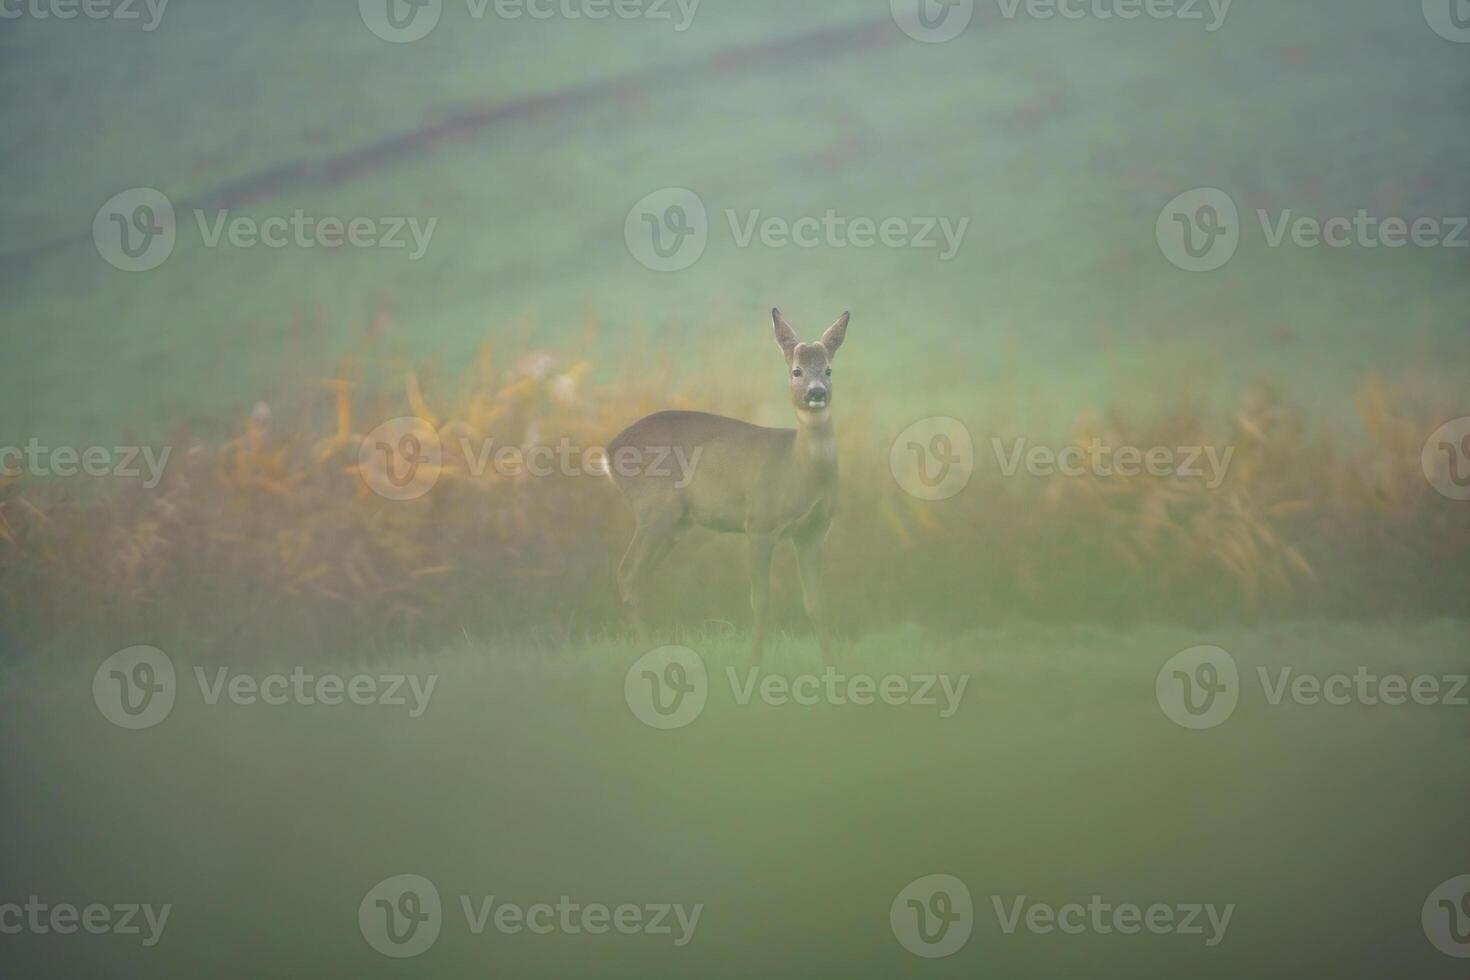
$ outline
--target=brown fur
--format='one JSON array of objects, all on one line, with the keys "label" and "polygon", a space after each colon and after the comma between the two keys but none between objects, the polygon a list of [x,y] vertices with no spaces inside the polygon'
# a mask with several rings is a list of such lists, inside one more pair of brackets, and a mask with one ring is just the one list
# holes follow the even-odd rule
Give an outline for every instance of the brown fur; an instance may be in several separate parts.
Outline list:
[{"label": "brown fur", "polygon": [[[785,355],[790,396],[798,424],[796,429],[765,428],[730,418],[698,412],[660,412],[636,422],[609,443],[610,476],[632,506],[638,526],[617,571],[620,596],[641,638],[648,638],[641,607],[646,579],[667,555],[681,534],[691,526],[745,534],[748,540],[754,657],[760,661],[766,635],[771,557],[776,544],[789,537],[796,549],[806,611],[816,630],[824,658],[830,660],[830,637],[822,585],[821,550],[835,509],[838,478],[835,435],[831,423],[831,361],[845,337],[849,314],[844,315],[814,344],[802,344],[777,310],[772,311],[776,340]],[[677,453],[691,463],[687,484],[679,467],[652,465]],[[616,465],[624,456],[649,462],[641,471]]]}]

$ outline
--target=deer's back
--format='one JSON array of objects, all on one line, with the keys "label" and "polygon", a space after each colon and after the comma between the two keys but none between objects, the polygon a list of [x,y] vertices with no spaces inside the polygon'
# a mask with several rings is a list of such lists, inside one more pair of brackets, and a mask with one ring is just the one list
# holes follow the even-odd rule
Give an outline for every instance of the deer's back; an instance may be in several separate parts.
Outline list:
[{"label": "deer's back", "polygon": [[632,424],[609,443],[610,453],[622,446],[635,446],[639,448],[657,443],[664,445],[708,445],[720,443],[750,447],[763,447],[775,445],[789,445],[794,437],[794,430],[762,427],[734,418],[696,411],[662,411],[646,417]]}]

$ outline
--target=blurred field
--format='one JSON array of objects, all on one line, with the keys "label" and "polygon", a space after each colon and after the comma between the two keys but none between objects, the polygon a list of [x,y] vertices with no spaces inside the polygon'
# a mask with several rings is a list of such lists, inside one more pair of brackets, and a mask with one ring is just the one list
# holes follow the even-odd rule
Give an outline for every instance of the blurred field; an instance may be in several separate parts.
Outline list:
[{"label": "blurred field", "polygon": [[[1228,648],[1245,671],[1291,665],[1299,672],[1466,673],[1470,636],[1462,622],[1403,627],[1312,625],[1208,631],[1030,627],[979,630],[947,638],[912,629],[873,633],[845,655],[843,672],[968,675],[960,710],[947,719],[925,706],[740,705],[717,679],[704,714],[686,728],[657,732],[638,722],[623,701],[623,675],[641,651],[622,643],[512,648],[466,644],[419,656],[332,658],[313,668],[438,676],[429,710],[412,719],[403,707],[207,706],[186,679],[171,717],[146,732],[119,732],[89,702],[91,663],[7,668],[0,680],[0,762],[10,783],[31,789],[0,797],[7,840],[7,880],[13,893],[175,904],[163,941],[148,951],[118,937],[15,937],[8,952],[15,969],[46,963],[46,975],[180,975],[255,976],[286,961],[295,976],[432,976],[893,976],[915,968],[888,930],[888,903],[909,880],[941,870],[963,878],[976,898],[975,936],[954,958],[920,964],[930,976],[1237,976],[1264,971],[1303,976],[1448,978],[1462,974],[1425,944],[1418,918],[1424,898],[1464,853],[1467,799],[1452,787],[1468,762],[1463,707],[1270,706],[1256,689],[1219,729],[1177,729],[1154,703],[1154,673],[1175,652],[1200,641]],[[1226,941],[1207,949],[1200,938],[1003,934],[989,906],[992,894],[1061,904],[1096,894],[1115,901],[1236,903]],[[693,943],[675,950],[666,937],[469,934],[453,895],[536,901],[705,903]],[[356,904],[377,880],[407,871],[429,877],[446,901],[446,924],[432,950],[407,964],[378,957],[357,935]],[[746,666],[745,639],[693,633],[678,637],[702,653],[713,677]],[[771,650],[770,671],[788,676],[819,669],[814,644],[783,643]],[[293,657],[273,654],[235,670],[291,669]],[[182,676],[197,661],[192,650],[170,650]]]}]

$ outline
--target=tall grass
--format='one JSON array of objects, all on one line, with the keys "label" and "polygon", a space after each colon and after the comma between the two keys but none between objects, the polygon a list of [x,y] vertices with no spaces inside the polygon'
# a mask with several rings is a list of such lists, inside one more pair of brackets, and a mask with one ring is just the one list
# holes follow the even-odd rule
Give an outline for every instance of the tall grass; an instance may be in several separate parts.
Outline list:
[{"label": "tall grass", "polygon": [[[430,647],[456,638],[531,633],[558,640],[620,629],[612,572],[632,523],[607,481],[590,475],[541,475],[481,464],[467,447],[601,446],[627,423],[661,407],[697,407],[741,415],[752,405],[729,387],[682,377],[689,390],[712,392],[718,404],[698,403],[630,364],[622,379],[593,384],[591,365],[529,348],[503,358],[486,346],[466,378],[431,391],[409,370],[394,387],[366,388],[343,376],[301,396],[326,410],[283,419],[260,404],[221,442],[179,430],[163,481],[154,489],[114,478],[84,493],[68,481],[18,477],[0,484],[0,611],[11,642],[46,651],[186,639],[200,656],[262,648],[320,650],[382,644]],[[1184,404],[1161,417],[1138,420],[1105,406],[1077,420],[1075,444],[1235,447],[1225,481],[1212,490],[1203,476],[1005,477],[991,463],[985,418],[965,419],[976,436],[976,470],[970,486],[953,499],[929,503],[906,494],[889,473],[890,434],[855,407],[841,406],[842,502],[830,539],[829,588],[836,617],[849,634],[905,622],[959,628],[1013,621],[1200,624],[1319,616],[1367,618],[1460,613],[1470,580],[1470,513],[1432,491],[1419,467],[1421,441],[1443,418],[1413,401],[1406,390],[1367,379],[1354,403],[1359,435],[1330,434],[1266,384],[1253,385],[1227,417],[1210,417]],[[739,538],[693,535],[662,568],[650,597],[656,626],[667,629],[743,623],[748,615]],[[372,490],[383,474],[363,471],[362,440],[378,423],[413,415],[444,447],[432,489],[417,499],[391,500]],[[777,618],[803,630],[792,561],[781,558],[775,576]]]}]

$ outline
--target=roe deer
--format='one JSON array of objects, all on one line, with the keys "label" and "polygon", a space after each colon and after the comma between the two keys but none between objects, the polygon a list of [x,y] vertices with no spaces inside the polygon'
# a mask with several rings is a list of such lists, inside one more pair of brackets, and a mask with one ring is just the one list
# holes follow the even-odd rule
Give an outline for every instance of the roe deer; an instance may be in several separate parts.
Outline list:
[{"label": "roe deer", "polygon": [[[641,606],[646,578],[667,555],[682,532],[693,524],[717,531],[745,533],[748,541],[750,598],[753,614],[753,655],[760,663],[766,634],[771,560],[776,543],[787,537],[794,542],[806,611],[816,632],[824,661],[831,663],[831,642],[822,583],[821,549],[835,510],[838,474],[835,437],[831,421],[832,359],[844,340],[850,314],[845,313],[813,344],[802,343],[777,309],[772,311],[776,339],[787,363],[790,398],[798,422],[795,429],[765,428],[730,418],[698,412],[670,411],[647,416],[622,432],[607,446],[609,474],[633,508],[638,526],[616,573],[621,599],[642,641],[648,637]],[[693,464],[683,474],[635,472],[625,464],[630,457],[666,459],[670,452]]]}]

